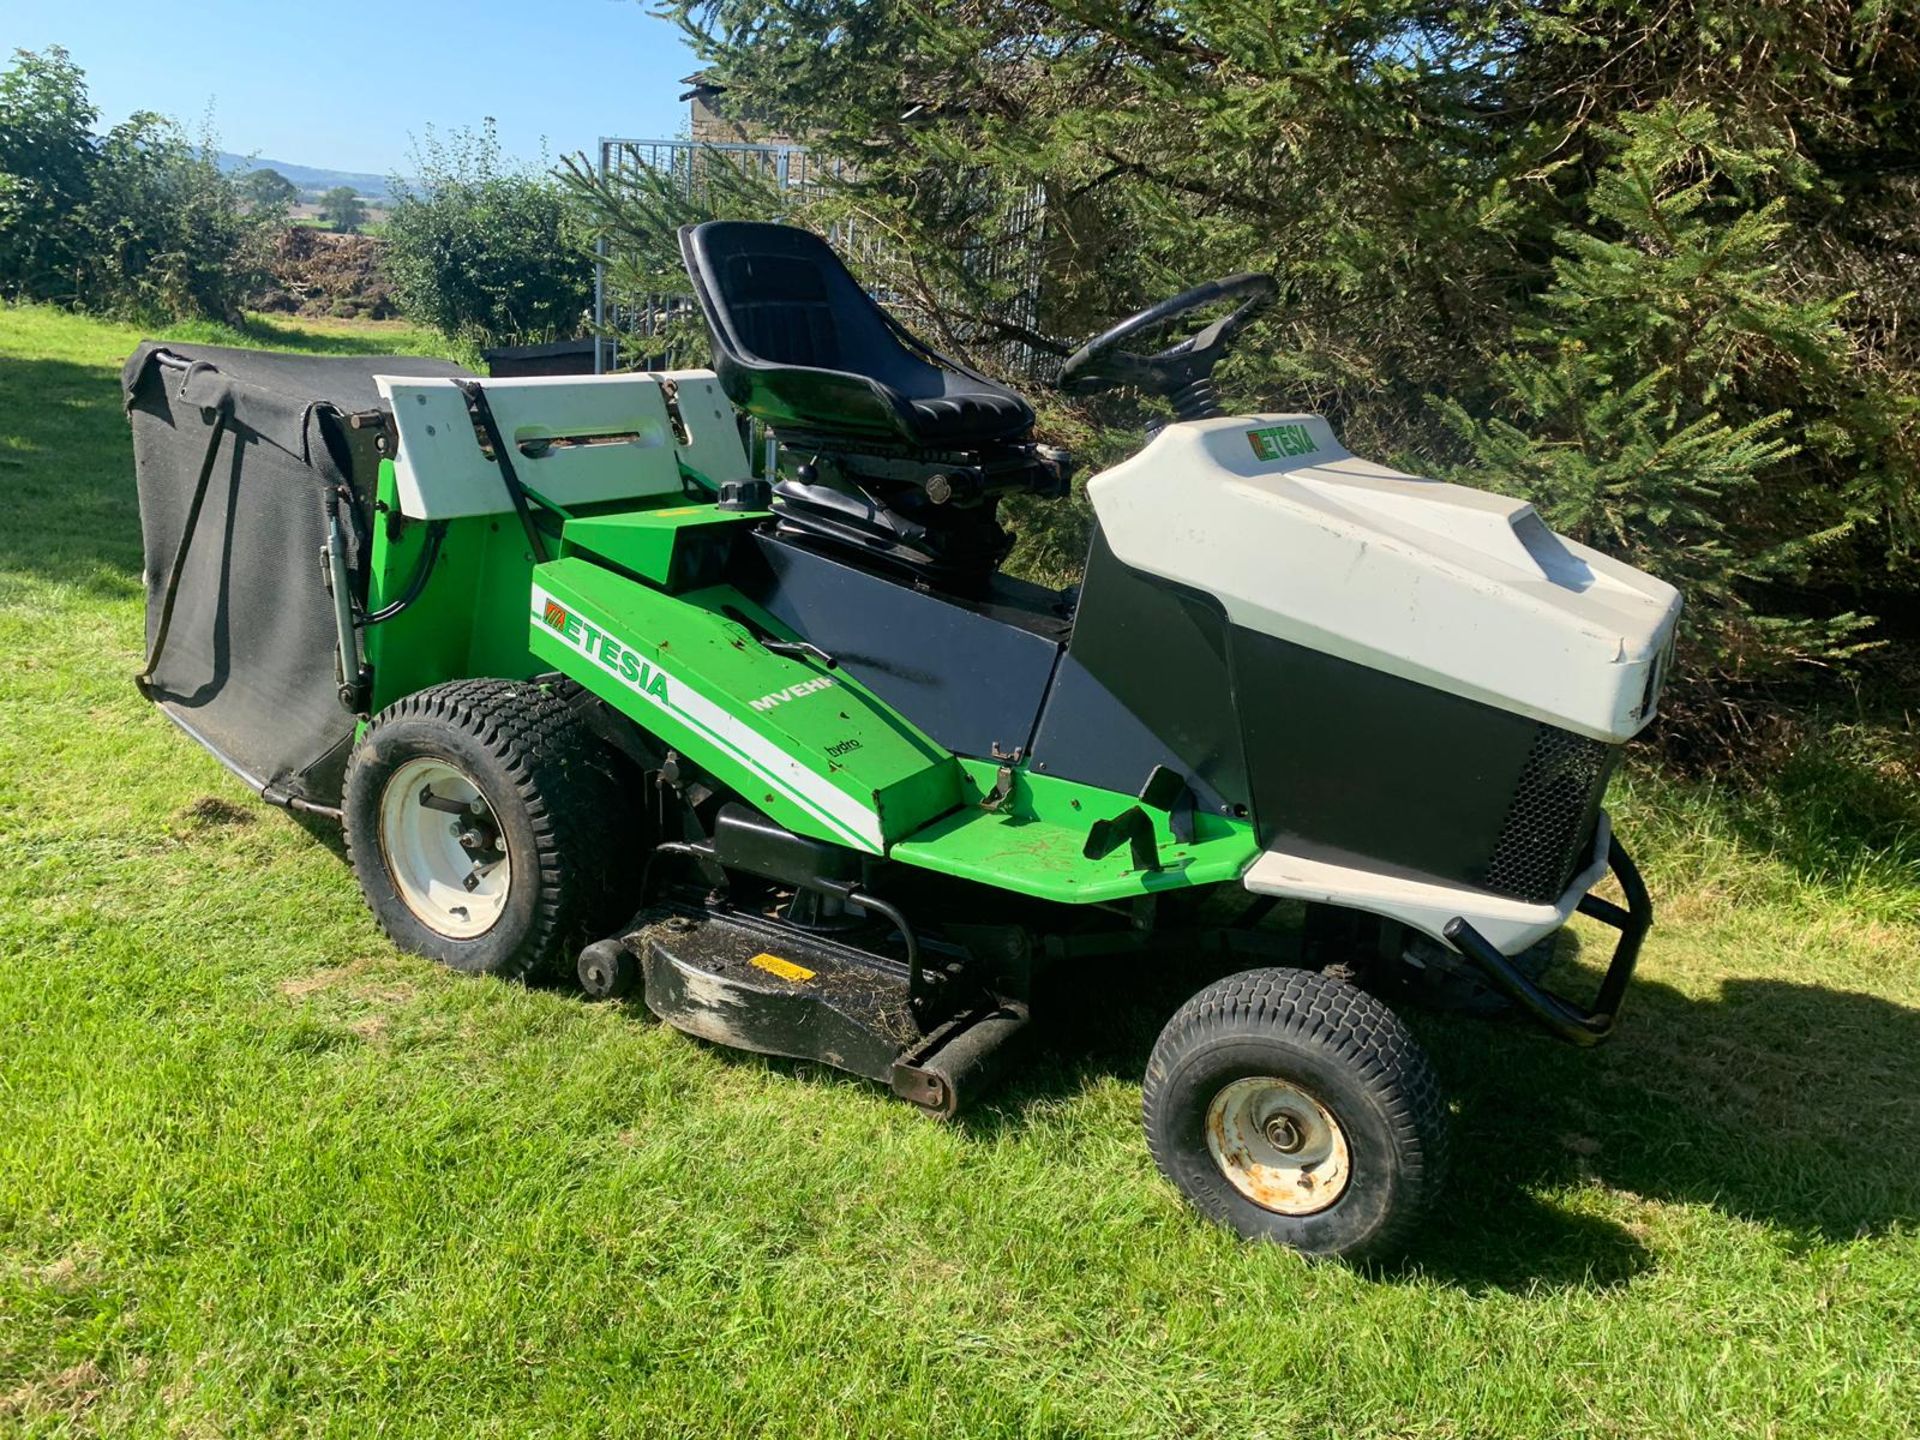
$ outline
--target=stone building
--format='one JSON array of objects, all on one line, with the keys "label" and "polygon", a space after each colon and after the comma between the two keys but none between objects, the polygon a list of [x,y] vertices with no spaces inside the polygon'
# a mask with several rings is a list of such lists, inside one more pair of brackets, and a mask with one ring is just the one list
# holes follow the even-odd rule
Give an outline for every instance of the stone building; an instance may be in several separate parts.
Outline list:
[{"label": "stone building", "polygon": [[683,78],[682,83],[690,87],[680,98],[690,103],[690,138],[698,144],[743,143],[774,146],[803,144],[798,138],[775,132],[756,122],[728,115],[726,103],[726,87],[715,80],[711,71],[702,71]]}]

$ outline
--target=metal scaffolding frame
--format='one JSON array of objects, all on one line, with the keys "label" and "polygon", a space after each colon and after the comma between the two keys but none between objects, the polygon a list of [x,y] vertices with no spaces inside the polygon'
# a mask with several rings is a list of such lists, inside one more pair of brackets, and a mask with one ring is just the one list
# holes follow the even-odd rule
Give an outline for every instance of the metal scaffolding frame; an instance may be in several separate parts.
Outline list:
[{"label": "metal scaffolding frame", "polygon": [[[668,177],[689,192],[697,182],[704,156],[724,156],[729,163],[758,171],[772,180],[777,193],[799,204],[846,173],[845,161],[812,155],[805,146],[786,143],[709,142],[680,139],[602,137],[598,143],[598,174],[603,185],[623,173],[643,169]],[[1008,238],[969,236],[959,241],[965,263],[984,279],[1012,284],[1015,294],[1002,316],[1030,332],[1037,329],[1039,280],[1036,237],[1044,220],[1044,198],[1037,188],[1020,197],[1012,210],[1016,234]],[[692,311],[690,298],[677,294],[649,294],[626,306],[618,305],[608,291],[609,245],[605,236],[597,242],[593,310],[596,374],[618,366],[621,339],[652,337]],[[979,348],[1009,374],[1032,375],[1043,372],[1055,357],[1018,339],[980,337]],[[827,235],[856,271],[887,258],[886,240],[866,228],[840,222]],[[875,289],[875,298],[896,311],[909,325],[932,318],[902,296]],[[963,344],[977,337],[961,335]]]}]

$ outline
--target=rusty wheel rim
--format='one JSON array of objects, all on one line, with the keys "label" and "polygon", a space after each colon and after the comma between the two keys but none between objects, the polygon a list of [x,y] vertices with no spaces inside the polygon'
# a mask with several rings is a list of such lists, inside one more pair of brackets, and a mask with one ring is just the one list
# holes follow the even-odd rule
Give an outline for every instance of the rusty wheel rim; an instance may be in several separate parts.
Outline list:
[{"label": "rusty wheel rim", "polygon": [[1304,1217],[1328,1209],[1342,1196],[1351,1178],[1350,1151],[1342,1128],[1329,1110],[1303,1088],[1277,1076],[1250,1076],[1232,1082],[1216,1093],[1208,1109],[1205,1129],[1209,1152],[1225,1178],[1247,1199],[1272,1213]]}]

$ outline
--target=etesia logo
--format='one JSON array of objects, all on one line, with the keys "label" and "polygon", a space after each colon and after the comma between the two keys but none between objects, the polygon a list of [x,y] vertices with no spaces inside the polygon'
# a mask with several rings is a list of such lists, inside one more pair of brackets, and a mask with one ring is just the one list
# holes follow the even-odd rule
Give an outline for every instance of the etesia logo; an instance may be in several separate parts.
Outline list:
[{"label": "etesia logo", "polygon": [[1298,423],[1249,430],[1246,434],[1254,453],[1259,459],[1269,461],[1308,454],[1317,448],[1306,426]]},{"label": "etesia logo", "polygon": [[547,598],[542,611],[543,622],[561,635],[574,647],[624,680],[632,687],[664,703],[669,702],[665,676],[655,670],[637,654],[591,624],[580,619],[555,600]]},{"label": "etesia logo", "polygon": [[831,677],[821,677],[800,683],[752,700],[750,704],[755,711],[767,711],[787,702],[832,686],[834,682]]}]

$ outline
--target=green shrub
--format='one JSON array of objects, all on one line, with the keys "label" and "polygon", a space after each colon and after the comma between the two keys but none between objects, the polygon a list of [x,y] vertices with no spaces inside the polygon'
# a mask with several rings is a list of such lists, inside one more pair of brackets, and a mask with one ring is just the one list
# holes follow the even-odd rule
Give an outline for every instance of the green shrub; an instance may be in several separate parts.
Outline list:
[{"label": "green shrub", "polygon": [[0,297],[49,301],[146,320],[185,318],[234,319],[259,273],[273,216],[248,214],[237,188],[216,166],[210,144],[193,144],[174,121],[141,111],[99,138],[91,131],[98,114],[89,101],[83,74],[58,46],[42,54],[20,51],[13,66],[0,75]]},{"label": "green shrub", "polygon": [[402,314],[462,343],[488,345],[537,342],[582,333],[592,291],[592,264],[582,221],[555,179],[504,167],[491,121],[479,133],[458,133],[445,143],[431,137],[416,159],[419,181],[397,186],[397,199],[383,231],[387,267]]},{"label": "green shrub", "polygon": [[192,144],[173,121],[142,111],[109,132],[98,148],[93,195],[81,216],[89,265],[80,301],[90,308],[155,320],[176,317],[239,318],[242,302],[260,277],[270,226],[244,211],[235,187],[219,169],[209,148]]},{"label": "green shrub", "polygon": [[0,74],[0,297],[71,302],[76,298],[84,265],[83,235],[76,219],[91,195],[97,154],[91,130],[99,117],[88,98],[82,73],[63,49],[54,46],[43,54],[18,50],[13,65]]}]

